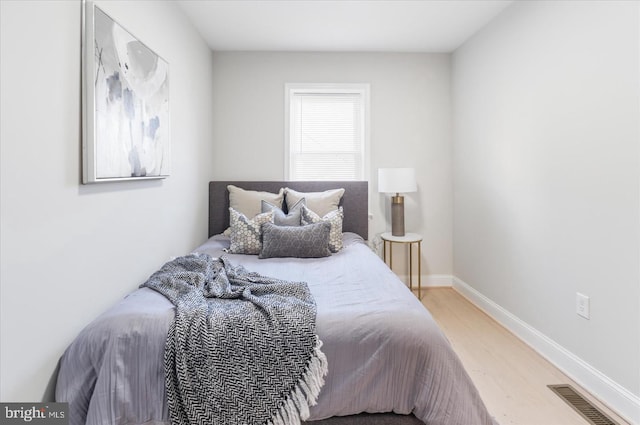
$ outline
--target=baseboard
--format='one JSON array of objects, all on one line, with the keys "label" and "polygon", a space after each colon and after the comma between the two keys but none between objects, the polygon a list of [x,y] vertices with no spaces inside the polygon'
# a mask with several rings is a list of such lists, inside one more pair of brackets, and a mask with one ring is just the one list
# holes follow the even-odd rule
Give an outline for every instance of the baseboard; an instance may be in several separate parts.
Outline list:
[{"label": "baseboard", "polygon": [[[453,275],[435,274],[431,274],[429,275],[422,275],[421,284],[422,287],[453,287]],[[408,275],[403,274],[398,276],[408,287],[409,281]],[[413,276],[413,286],[416,290],[418,283],[417,276]]]},{"label": "baseboard", "polygon": [[423,276],[422,282],[428,287],[453,287],[453,276],[449,275],[441,275],[434,274],[430,275]]},{"label": "baseboard", "polygon": [[453,288],[479,308],[526,343],[560,370],[609,407],[633,425],[640,425],[640,398],[623,387],[539,331],[517,317],[458,278],[454,276],[452,278]]}]

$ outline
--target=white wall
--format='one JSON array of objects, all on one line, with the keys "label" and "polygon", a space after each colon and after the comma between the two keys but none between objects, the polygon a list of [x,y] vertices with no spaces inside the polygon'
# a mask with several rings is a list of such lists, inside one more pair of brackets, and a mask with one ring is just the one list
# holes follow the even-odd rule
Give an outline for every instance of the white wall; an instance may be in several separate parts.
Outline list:
[{"label": "white wall", "polygon": [[[214,86],[214,140],[217,152],[214,163],[214,177],[221,179],[264,179],[279,180],[284,178],[284,83],[369,83],[371,92],[371,149],[370,210],[374,216],[370,228],[370,238],[390,228],[390,199],[377,192],[377,169],[381,167],[416,167],[419,192],[405,195],[406,231],[423,233],[423,275],[450,275],[452,267],[451,226],[451,175],[449,66],[450,56],[445,54],[324,53],[215,52],[213,76]],[[403,274],[403,263],[396,261],[393,268]]]},{"label": "white wall", "polygon": [[[452,68],[454,132],[454,272],[456,277],[593,368],[620,393],[640,397],[640,222],[639,193],[640,171],[639,2],[556,1],[552,2],[516,2],[454,54]],[[586,320],[575,314],[576,291],[591,296],[591,320]],[[640,423],[640,412],[623,412]]]},{"label": "white wall", "polygon": [[36,401],[42,398],[59,356],[79,331],[101,312],[139,285],[170,256],[185,254],[207,238],[207,182],[211,176],[212,59],[211,53],[176,5],[171,2],[105,2],[102,7],[118,22],[147,44],[170,63],[171,83],[172,176],[163,181],[114,183],[89,186],[80,185],[81,108],[80,81],[80,45],[81,1],[1,1],[0,5],[1,25],[1,125],[1,327],[0,400],[5,401]]}]

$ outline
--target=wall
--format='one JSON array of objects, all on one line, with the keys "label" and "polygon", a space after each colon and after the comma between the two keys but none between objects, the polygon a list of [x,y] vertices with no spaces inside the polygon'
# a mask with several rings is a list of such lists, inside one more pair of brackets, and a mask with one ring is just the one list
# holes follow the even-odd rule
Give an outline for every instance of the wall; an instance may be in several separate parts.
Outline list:
[{"label": "wall", "polygon": [[211,53],[174,2],[105,2],[102,7],[118,22],[147,44],[170,63],[171,85],[172,176],[163,181],[112,183],[88,186],[80,186],[81,106],[80,81],[81,1],[6,1],[0,2],[1,28],[1,287],[1,327],[0,400],[5,401],[36,401],[41,399],[60,355],[79,331],[101,312],[134,289],[171,256],[187,253],[207,237],[207,182],[210,178],[212,115]]},{"label": "wall", "polygon": [[[461,287],[482,295],[485,301],[527,329],[535,343],[552,348],[545,354],[567,364],[561,365],[592,390],[615,404],[627,416],[640,423],[640,291],[639,124],[640,110],[639,65],[639,2],[558,1],[554,2],[516,2],[453,55],[452,87],[454,126],[454,272]],[[588,321],[575,314],[576,291],[591,297],[591,317]]]},{"label": "wall", "polygon": [[[445,54],[329,53],[214,52],[214,140],[217,150],[214,173],[219,179],[264,179],[279,180],[284,178],[284,134],[285,83],[369,83],[371,92],[371,139],[370,211],[373,215],[370,230],[370,239],[390,228],[390,198],[377,193],[377,169],[381,167],[416,167],[419,192],[405,195],[406,231],[424,233],[422,273],[431,277],[424,282],[449,283],[452,266],[451,229],[451,178],[449,64],[450,56]],[[400,260],[394,262],[394,267],[401,274],[406,273]]]}]

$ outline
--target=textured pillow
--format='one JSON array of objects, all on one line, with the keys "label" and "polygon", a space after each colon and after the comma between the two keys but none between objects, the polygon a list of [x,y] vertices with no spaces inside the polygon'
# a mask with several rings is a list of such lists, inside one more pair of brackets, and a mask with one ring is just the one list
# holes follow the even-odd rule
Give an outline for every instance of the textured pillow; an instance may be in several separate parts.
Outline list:
[{"label": "textured pillow", "polygon": [[274,223],[279,226],[301,226],[301,208],[305,203],[305,199],[303,198],[290,208],[288,214],[286,214],[278,207],[266,201],[262,200],[261,203],[261,209],[262,213],[270,211],[274,211]]},{"label": "textured pillow", "polygon": [[280,226],[270,223],[266,223],[262,225],[263,237],[263,244],[258,258],[290,257],[305,258],[312,258],[325,257],[331,255],[329,247],[329,238],[331,227],[330,223],[326,221],[322,221],[317,223],[308,225],[295,227],[291,226]]},{"label": "textured pillow", "polygon": [[285,188],[286,202],[289,209],[301,199],[304,198],[306,207],[310,209],[322,217],[332,211],[337,210],[341,199],[345,191],[343,188],[329,190],[322,192],[298,192],[289,188]]},{"label": "textured pillow", "polygon": [[302,206],[301,220],[302,226],[314,223],[323,222],[327,222],[331,224],[331,229],[329,239],[329,249],[335,253],[342,249],[343,245],[342,233],[343,213],[342,207],[329,213],[322,217],[317,214],[305,206]]},{"label": "textured pillow", "polygon": [[243,214],[229,207],[230,215],[230,247],[228,250],[229,253],[238,254],[259,254],[262,247],[262,242],[261,227],[264,223],[273,222],[273,217],[274,213],[272,211],[260,214],[251,219],[248,218]]},{"label": "textured pillow", "polygon": [[231,208],[243,214],[248,218],[252,218],[261,213],[261,201],[264,200],[282,209],[282,207],[284,196],[284,189],[281,188],[278,193],[274,193],[259,191],[246,190],[232,185],[228,185],[227,188],[229,192],[229,204]]}]

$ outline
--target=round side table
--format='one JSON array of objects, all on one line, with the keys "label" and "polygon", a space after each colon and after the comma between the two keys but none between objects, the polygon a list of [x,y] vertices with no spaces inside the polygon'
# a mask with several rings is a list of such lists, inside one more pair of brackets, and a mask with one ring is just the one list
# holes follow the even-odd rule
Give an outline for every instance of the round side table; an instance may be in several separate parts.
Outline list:
[{"label": "round side table", "polygon": [[389,246],[389,265],[390,269],[393,269],[393,254],[392,252],[394,244],[401,244],[408,245],[409,249],[409,286],[411,291],[413,291],[413,244],[417,245],[418,255],[418,298],[421,299],[421,242],[423,239],[422,235],[415,233],[407,233],[403,236],[393,236],[391,232],[387,232],[380,234],[383,241],[383,261],[387,262],[387,243]]}]

